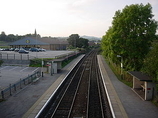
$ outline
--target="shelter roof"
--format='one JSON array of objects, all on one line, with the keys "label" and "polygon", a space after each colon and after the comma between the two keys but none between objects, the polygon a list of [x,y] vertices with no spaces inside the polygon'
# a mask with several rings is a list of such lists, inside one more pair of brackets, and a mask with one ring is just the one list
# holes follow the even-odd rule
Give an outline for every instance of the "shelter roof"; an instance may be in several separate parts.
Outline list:
[{"label": "shelter roof", "polygon": [[152,80],[148,75],[138,71],[128,71],[128,73],[140,81],[143,81],[152,82]]},{"label": "shelter roof", "polygon": [[47,43],[43,42],[31,37],[26,37],[24,38],[23,38],[12,43],[9,44],[11,45],[50,45]]}]

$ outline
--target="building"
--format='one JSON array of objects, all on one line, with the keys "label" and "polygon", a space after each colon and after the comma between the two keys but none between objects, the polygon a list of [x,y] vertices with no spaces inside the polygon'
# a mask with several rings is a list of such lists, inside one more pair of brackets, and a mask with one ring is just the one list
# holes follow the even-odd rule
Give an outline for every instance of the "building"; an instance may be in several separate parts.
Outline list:
[{"label": "building", "polygon": [[47,50],[66,50],[68,46],[68,42],[65,40],[54,38],[48,37],[42,38],[26,37],[24,38],[23,38],[19,40],[9,44],[11,48],[22,48],[20,47],[27,48],[35,47],[38,48],[43,48]]},{"label": "building", "polygon": [[69,45],[67,40],[63,39],[55,38],[48,37],[44,37],[44,38],[37,39],[41,41],[49,44],[49,49],[52,50],[66,50]]}]

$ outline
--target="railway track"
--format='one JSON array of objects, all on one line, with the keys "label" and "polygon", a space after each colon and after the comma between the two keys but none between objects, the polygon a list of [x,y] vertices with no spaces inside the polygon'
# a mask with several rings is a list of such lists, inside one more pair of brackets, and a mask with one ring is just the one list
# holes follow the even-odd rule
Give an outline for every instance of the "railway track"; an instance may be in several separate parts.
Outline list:
[{"label": "railway track", "polygon": [[84,118],[112,118],[112,116],[104,87],[102,81],[101,77],[97,60],[97,51],[93,50],[82,59],[82,60],[70,74],[65,81],[61,86],[59,89],[39,115],[38,117],[45,118],[73,118],[77,117]]}]

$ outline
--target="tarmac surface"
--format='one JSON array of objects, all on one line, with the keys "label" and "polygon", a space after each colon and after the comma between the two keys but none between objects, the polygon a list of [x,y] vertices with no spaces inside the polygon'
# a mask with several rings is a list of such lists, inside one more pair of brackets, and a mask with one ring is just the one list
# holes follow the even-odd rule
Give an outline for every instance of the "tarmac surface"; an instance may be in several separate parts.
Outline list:
[{"label": "tarmac surface", "polygon": [[[74,62],[71,62],[71,63],[62,69],[61,72],[52,76],[51,76],[48,74],[44,74],[44,77],[40,79],[37,83],[33,84],[31,84],[28,86],[24,88],[19,92],[8,99],[6,101],[0,102],[0,117],[5,118],[21,118],[40,98],[48,89],[61,75],[62,74],[68,73],[68,68],[74,64]],[[129,118],[157,118],[158,116],[158,107],[157,107],[149,101],[144,101],[135,94],[131,89],[131,88],[120,82],[109,67],[102,57],[101,58],[103,64],[107,73],[106,73],[109,78],[110,82],[111,82],[115,92],[116,92],[118,96],[117,96],[124,108]],[[77,59],[73,60],[76,61]]]},{"label": "tarmac surface", "polygon": [[14,84],[18,81],[20,81],[20,79],[24,79],[25,78],[29,76],[27,75],[30,75],[37,71],[41,69],[42,68],[37,67],[33,67],[19,66],[1,66],[0,69],[0,90],[7,88],[9,85],[10,84]]}]

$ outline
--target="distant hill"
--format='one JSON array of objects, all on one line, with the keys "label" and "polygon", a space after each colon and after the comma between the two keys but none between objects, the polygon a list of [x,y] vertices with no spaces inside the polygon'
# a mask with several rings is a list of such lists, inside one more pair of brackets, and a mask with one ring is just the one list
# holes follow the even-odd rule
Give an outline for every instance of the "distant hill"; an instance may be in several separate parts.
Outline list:
[{"label": "distant hill", "polygon": [[80,37],[84,38],[90,40],[90,41],[95,40],[96,41],[97,40],[101,40],[101,38],[100,37],[88,36],[84,36],[86,35]]}]

